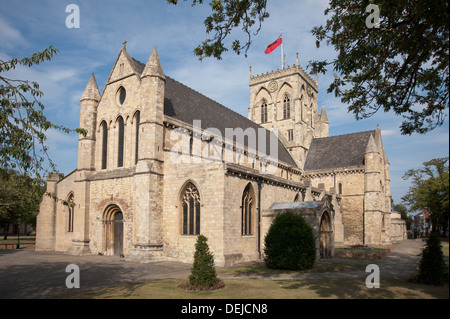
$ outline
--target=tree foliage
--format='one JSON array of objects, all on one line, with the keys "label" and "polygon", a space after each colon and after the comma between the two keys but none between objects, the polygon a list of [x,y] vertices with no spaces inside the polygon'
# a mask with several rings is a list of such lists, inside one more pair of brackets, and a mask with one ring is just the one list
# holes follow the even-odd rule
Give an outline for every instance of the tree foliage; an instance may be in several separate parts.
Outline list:
[{"label": "tree foliage", "polygon": [[316,257],[316,248],[314,235],[311,227],[309,226],[301,215],[291,212],[285,212],[276,216],[265,238],[265,249],[264,247],[265,256],[264,260],[267,267],[271,268],[280,269],[301,270],[310,268],[314,265]]},{"label": "tree foliage", "polygon": [[48,149],[46,145],[46,132],[50,129],[60,130],[66,133],[75,132],[86,134],[84,129],[71,130],[61,125],[57,125],[48,120],[44,114],[44,106],[40,100],[43,95],[37,82],[20,79],[12,79],[7,72],[13,70],[18,66],[31,67],[51,59],[59,51],[51,46],[43,51],[21,59],[16,58],[6,61],[0,60],[0,168],[18,170],[22,175],[32,176],[38,191],[46,171],[56,171],[55,165],[47,153]]},{"label": "tree foliage", "polygon": [[[223,53],[229,49],[225,46],[225,40],[231,33],[233,29],[241,27],[244,32],[247,36],[247,41],[243,44],[237,38],[233,41],[230,47],[238,55],[242,52],[246,55],[251,44],[252,34],[252,28],[258,23],[258,27],[253,35],[257,35],[261,28],[262,22],[270,16],[266,9],[266,0],[211,0],[209,4],[213,13],[204,20],[205,27],[208,34],[213,33],[214,36],[205,40],[194,49],[195,54],[200,60],[204,58],[213,56],[217,59],[221,59]],[[192,0],[192,6],[199,4],[203,4],[203,0]],[[176,5],[179,0],[167,0],[167,2]]]},{"label": "tree foliage", "polygon": [[449,219],[449,157],[445,157],[431,160],[423,163],[423,168],[408,170],[403,177],[405,179],[412,179],[412,185],[406,195],[402,199],[409,207],[409,211],[416,211],[421,209],[425,209],[429,211],[431,215],[431,220],[433,227],[433,231],[437,230],[436,226],[441,226],[445,233]]},{"label": "tree foliage", "polygon": [[[329,17],[325,25],[313,28],[312,32],[316,38],[318,48],[323,41],[333,46],[338,55],[333,61],[309,61],[313,71],[325,73],[330,65],[338,73],[328,89],[328,93],[334,92],[337,97],[341,97],[342,102],[348,104],[348,110],[359,119],[370,117],[380,110],[387,112],[392,110],[396,115],[402,115],[404,119],[400,127],[402,134],[425,133],[443,124],[449,105],[449,12],[448,1],[432,0],[383,0],[375,1],[331,0],[324,14]],[[365,9],[373,2],[378,6],[380,16],[377,24],[370,15],[376,11]],[[370,23],[366,24],[368,18]]]},{"label": "tree foliage", "polygon": [[205,287],[209,288],[212,287],[219,281],[217,277],[216,270],[214,264],[214,258],[213,254],[209,251],[209,247],[207,243],[207,238],[203,235],[199,235],[195,246],[194,261],[189,278],[189,284],[193,286]]},{"label": "tree foliage", "polygon": [[442,246],[439,238],[437,235],[432,233],[428,239],[426,245],[421,254],[422,257],[419,266],[419,272],[417,276],[417,280],[424,283],[429,284],[440,285],[444,283],[448,283],[449,279],[448,275],[449,275],[448,267],[445,262],[444,255],[442,250]]},{"label": "tree foliage", "polygon": [[[17,224],[20,218],[22,224],[28,224],[35,225],[35,218],[39,210],[39,205],[43,192],[42,187],[40,192],[35,192],[35,183],[30,177],[18,174],[16,171],[0,169],[0,225],[5,228],[5,231],[8,229],[10,224]],[[6,231],[4,237],[5,240],[7,235]]]}]

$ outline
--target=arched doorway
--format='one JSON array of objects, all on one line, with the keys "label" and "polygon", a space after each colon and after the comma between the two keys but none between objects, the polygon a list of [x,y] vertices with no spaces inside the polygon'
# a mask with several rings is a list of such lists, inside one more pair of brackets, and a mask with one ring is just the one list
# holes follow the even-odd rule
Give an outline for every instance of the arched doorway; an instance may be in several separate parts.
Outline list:
[{"label": "arched doorway", "polygon": [[103,247],[105,255],[122,255],[124,247],[123,242],[124,235],[123,218],[123,213],[117,205],[112,204],[107,207],[103,215],[103,235],[104,243]]},{"label": "arched doorway", "polygon": [[332,245],[331,240],[332,232],[330,216],[328,212],[324,212],[321,217],[320,224],[319,232],[320,236],[320,257],[323,258],[330,258],[331,256],[331,251]]}]

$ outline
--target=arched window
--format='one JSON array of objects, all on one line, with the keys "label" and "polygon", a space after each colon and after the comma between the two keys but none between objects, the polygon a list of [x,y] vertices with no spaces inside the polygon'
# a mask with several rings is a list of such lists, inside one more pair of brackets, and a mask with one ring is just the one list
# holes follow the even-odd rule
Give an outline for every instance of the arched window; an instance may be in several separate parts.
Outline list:
[{"label": "arched window", "polygon": [[108,152],[107,148],[108,142],[108,130],[107,125],[105,121],[104,120],[101,124],[102,139],[102,143],[101,150],[102,150],[101,155],[101,169],[106,169],[107,167],[107,158]]},{"label": "arched window", "polygon": [[124,159],[124,121],[122,117],[119,117],[117,122],[118,128],[118,157],[117,166],[119,167],[123,167]]},{"label": "arched window", "polygon": [[134,121],[135,121],[135,155],[135,163],[136,165],[138,161],[139,143],[139,133],[140,115],[140,111],[136,112],[136,113]]},{"label": "arched window", "polygon": [[255,205],[254,194],[251,184],[248,184],[243,193],[241,210],[242,208],[242,235],[253,235],[254,213],[253,215]]},{"label": "arched window", "polygon": [[73,232],[74,216],[75,207],[74,200],[74,196],[73,194],[74,193],[70,194],[67,201],[68,207],[67,232]]},{"label": "arched window", "polygon": [[283,119],[287,119],[290,118],[290,100],[289,95],[286,94],[284,97],[283,106]]},{"label": "arched window", "polygon": [[199,193],[197,188],[193,183],[189,182],[183,189],[180,200],[181,201],[182,233],[184,235],[200,235],[200,211],[201,203]]},{"label": "arched window", "polygon": [[266,123],[268,120],[268,118],[267,113],[268,115],[267,108],[267,104],[266,100],[263,100],[261,106],[261,123]]}]

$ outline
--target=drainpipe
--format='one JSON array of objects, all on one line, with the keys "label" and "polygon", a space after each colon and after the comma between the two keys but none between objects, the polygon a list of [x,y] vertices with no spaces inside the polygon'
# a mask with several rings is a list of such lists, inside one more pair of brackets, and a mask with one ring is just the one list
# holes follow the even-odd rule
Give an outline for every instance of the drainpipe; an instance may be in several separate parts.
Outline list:
[{"label": "drainpipe", "polygon": [[363,200],[363,245],[365,245],[365,197]]},{"label": "drainpipe", "polygon": [[261,180],[258,180],[257,185],[258,183],[258,249],[259,259],[263,258],[262,257],[261,250],[261,194],[262,184]]}]

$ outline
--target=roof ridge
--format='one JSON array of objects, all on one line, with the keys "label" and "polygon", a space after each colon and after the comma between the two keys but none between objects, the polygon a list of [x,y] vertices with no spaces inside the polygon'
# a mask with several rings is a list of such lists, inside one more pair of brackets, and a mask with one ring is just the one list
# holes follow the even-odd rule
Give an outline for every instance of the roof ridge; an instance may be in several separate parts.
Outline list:
[{"label": "roof ridge", "polygon": [[312,140],[316,140],[330,138],[340,137],[349,135],[353,135],[358,134],[372,132],[370,133],[374,133],[377,130],[368,130],[364,131],[354,132],[337,135],[334,135],[325,137],[315,138]]}]

